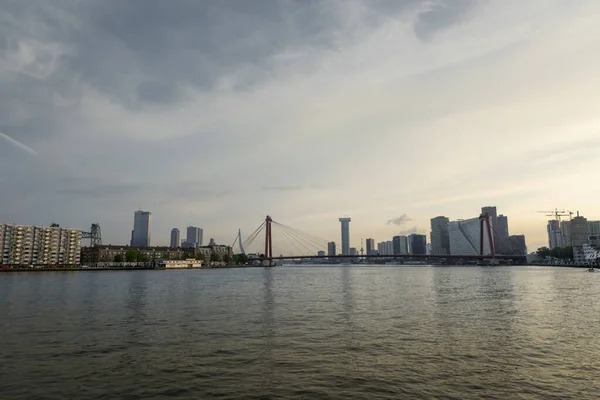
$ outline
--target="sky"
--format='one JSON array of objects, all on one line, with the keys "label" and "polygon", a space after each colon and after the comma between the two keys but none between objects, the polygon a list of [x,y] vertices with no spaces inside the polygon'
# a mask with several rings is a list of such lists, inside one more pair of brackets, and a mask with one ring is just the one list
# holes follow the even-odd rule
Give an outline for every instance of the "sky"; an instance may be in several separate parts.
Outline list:
[{"label": "sky", "polygon": [[347,0],[165,1],[161,0],[47,1],[3,0],[0,15],[0,223],[47,225],[51,223],[86,230],[94,221],[101,224],[104,244],[126,244],[130,238],[135,209],[153,212],[152,245],[168,244],[170,229],[199,226],[219,243],[232,244],[239,227],[246,236],[269,215],[276,221],[327,240],[340,241],[339,217],[351,217],[351,245],[359,248],[361,237],[389,241],[394,234],[416,232],[429,234],[431,218],[443,214],[452,220],[476,217],[483,206],[494,205],[509,218],[510,234],[525,234],[530,251],[547,243],[545,209],[566,208],[592,219],[600,219],[598,174],[600,149],[600,2],[593,0]]}]

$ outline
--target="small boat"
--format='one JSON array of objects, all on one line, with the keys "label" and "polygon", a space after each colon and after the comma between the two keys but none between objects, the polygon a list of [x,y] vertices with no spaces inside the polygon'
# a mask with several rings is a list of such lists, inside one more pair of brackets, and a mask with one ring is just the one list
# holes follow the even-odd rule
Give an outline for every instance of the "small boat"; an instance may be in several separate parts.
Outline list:
[{"label": "small boat", "polygon": [[596,272],[595,268],[593,267],[589,267],[587,271],[590,272]]}]

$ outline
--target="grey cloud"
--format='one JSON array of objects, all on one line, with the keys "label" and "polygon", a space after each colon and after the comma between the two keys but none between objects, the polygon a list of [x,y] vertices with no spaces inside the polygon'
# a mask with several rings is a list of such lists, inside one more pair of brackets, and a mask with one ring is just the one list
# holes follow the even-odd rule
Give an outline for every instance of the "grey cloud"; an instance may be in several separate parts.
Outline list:
[{"label": "grey cloud", "polygon": [[421,13],[414,27],[416,35],[422,40],[427,40],[445,28],[460,22],[468,16],[470,11],[476,6],[476,0],[440,0],[432,4],[431,8]]},{"label": "grey cloud", "polygon": [[391,225],[402,226],[411,221],[413,220],[406,214],[402,214],[401,216],[394,218],[390,219],[387,221],[387,225]]}]

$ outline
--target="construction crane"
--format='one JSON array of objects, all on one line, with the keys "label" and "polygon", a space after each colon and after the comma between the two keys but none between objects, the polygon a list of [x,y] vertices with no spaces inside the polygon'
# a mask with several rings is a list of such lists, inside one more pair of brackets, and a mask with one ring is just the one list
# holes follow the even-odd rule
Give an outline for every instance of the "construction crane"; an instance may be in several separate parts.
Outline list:
[{"label": "construction crane", "polygon": [[574,213],[568,210],[555,208],[554,210],[548,211],[538,211],[538,213],[543,213],[547,216],[554,217],[557,221],[561,221],[561,217],[569,217],[571,220]]}]

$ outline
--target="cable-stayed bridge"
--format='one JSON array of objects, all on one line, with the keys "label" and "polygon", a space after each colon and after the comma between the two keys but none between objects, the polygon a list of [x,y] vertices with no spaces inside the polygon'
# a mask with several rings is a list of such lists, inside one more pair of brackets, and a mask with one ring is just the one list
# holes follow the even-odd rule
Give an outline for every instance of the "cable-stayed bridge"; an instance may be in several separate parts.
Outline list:
[{"label": "cable-stayed bridge", "polygon": [[[486,213],[481,215],[479,253],[475,254],[455,255],[421,255],[407,254],[385,255],[373,254],[337,255],[327,255],[329,240],[323,239],[313,235],[275,221],[269,216],[247,237],[243,239],[240,229],[232,246],[235,252],[246,254],[251,261],[259,260],[271,265],[278,260],[293,260],[298,259],[313,260],[326,259],[330,260],[343,259],[355,260],[366,259],[402,259],[425,260],[467,261],[506,260],[517,264],[526,263],[526,256],[510,255],[496,255],[491,237],[489,218]],[[484,255],[484,240],[489,240],[490,253]]]}]

